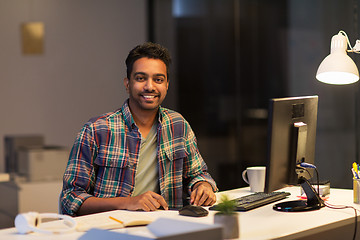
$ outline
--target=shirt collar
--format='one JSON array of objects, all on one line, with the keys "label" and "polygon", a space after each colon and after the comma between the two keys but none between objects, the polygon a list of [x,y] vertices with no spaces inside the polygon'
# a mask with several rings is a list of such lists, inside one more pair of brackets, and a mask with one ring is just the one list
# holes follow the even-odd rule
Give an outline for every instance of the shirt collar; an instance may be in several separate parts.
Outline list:
[{"label": "shirt collar", "polygon": [[[129,102],[128,104],[129,99],[126,99],[123,105],[121,110],[124,117],[125,122],[128,127],[132,129],[135,128],[137,128],[135,121],[134,122],[129,106]],[[163,113],[163,109],[160,105],[158,113],[158,122],[161,124],[163,118],[162,113]]]},{"label": "shirt collar", "polygon": [[129,107],[128,102],[129,99],[126,99],[123,105],[121,110],[126,124],[130,129],[134,128],[136,125],[134,121]]},{"label": "shirt collar", "polygon": [[160,106],[159,105],[158,117],[158,121],[161,125],[163,118],[163,111],[164,109]]}]

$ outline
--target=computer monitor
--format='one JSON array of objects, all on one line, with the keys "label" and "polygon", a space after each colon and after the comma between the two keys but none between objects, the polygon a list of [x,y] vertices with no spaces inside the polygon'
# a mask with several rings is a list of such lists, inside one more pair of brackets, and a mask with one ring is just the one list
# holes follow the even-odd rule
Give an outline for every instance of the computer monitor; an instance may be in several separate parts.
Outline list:
[{"label": "computer monitor", "polygon": [[[299,167],[301,163],[305,163],[314,164],[317,118],[318,100],[318,96],[303,96],[299,97],[275,98],[270,100],[269,104],[268,127],[268,151],[266,169],[266,178],[264,191],[268,193],[280,189],[289,185],[301,184],[308,198],[308,202],[300,201],[292,202],[275,210],[286,211],[301,211],[319,209],[321,204],[316,201],[321,201],[312,187],[307,180],[309,176],[308,172],[304,171]],[[316,198],[315,200],[309,198]]]}]

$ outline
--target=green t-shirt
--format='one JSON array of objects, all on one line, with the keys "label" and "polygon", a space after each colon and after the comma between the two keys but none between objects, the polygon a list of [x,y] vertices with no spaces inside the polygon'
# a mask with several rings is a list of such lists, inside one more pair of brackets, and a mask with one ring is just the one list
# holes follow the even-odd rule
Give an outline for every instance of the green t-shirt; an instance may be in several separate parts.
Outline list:
[{"label": "green t-shirt", "polygon": [[158,193],[159,191],[158,173],[157,164],[157,128],[158,124],[156,122],[152,127],[149,133],[146,138],[141,140],[141,145],[140,147],[138,164],[135,177],[135,184],[134,189],[133,196],[136,196],[146,192],[147,191],[152,191]]}]

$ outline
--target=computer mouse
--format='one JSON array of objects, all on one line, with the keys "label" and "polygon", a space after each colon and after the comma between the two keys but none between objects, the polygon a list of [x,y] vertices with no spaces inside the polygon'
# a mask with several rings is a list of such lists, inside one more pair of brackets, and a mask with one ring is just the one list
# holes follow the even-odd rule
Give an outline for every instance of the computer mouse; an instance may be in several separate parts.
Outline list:
[{"label": "computer mouse", "polygon": [[184,216],[199,217],[207,216],[208,214],[208,210],[200,206],[192,205],[188,205],[186,206],[185,206],[179,210],[179,214]]}]

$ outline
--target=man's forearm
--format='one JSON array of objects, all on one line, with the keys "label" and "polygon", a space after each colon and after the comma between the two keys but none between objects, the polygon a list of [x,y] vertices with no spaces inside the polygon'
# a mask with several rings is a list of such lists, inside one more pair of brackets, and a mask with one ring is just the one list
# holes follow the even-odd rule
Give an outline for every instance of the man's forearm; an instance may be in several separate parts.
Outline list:
[{"label": "man's forearm", "polygon": [[161,207],[166,210],[169,208],[164,198],[160,195],[152,191],[148,191],[140,195],[133,197],[123,197],[103,198],[91,197],[86,199],[80,207],[77,213],[79,215],[83,215],[107,211],[124,209],[129,210],[136,210],[153,211]]},{"label": "man's forearm", "polygon": [[128,198],[124,197],[108,198],[104,198],[90,197],[84,201],[77,213],[79,215],[83,215],[101,212],[114,210],[121,209],[126,209]]}]

